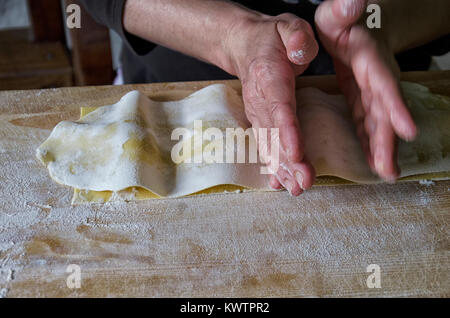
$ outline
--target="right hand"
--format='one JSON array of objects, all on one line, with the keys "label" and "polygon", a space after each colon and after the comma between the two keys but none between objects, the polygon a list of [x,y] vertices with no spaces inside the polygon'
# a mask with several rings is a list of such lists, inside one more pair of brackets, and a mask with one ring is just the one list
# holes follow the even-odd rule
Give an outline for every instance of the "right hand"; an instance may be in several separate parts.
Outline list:
[{"label": "right hand", "polygon": [[278,189],[284,186],[290,194],[296,196],[312,186],[315,176],[314,169],[305,157],[303,141],[296,113],[295,84],[295,76],[302,74],[317,54],[318,46],[311,26],[305,21],[294,15],[285,13],[275,17],[262,15],[260,20],[242,21],[236,22],[230,31],[226,43],[231,59],[232,68],[231,72],[238,76],[242,83],[243,89],[243,97],[246,115],[253,128],[278,128],[280,140],[279,153],[279,166],[271,177],[270,184],[272,188]]},{"label": "right hand", "polygon": [[360,20],[366,10],[367,0],[333,0],[324,2],[317,9],[315,19],[318,32],[324,46],[333,58],[339,84],[351,107],[357,133],[371,169],[386,181],[394,182],[401,173],[397,163],[397,136],[410,141],[414,139],[418,132],[403,96],[399,80],[400,76],[400,70],[395,59],[394,51],[389,45],[391,33],[387,33],[385,29],[377,30],[371,30]]}]

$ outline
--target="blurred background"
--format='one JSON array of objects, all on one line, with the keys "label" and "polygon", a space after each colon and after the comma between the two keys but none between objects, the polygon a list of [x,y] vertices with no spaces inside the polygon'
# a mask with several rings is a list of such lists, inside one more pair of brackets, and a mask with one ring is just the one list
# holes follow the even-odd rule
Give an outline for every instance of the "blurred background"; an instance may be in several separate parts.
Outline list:
[{"label": "blurred background", "polygon": [[[0,0],[0,90],[21,89],[33,89],[72,86],[123,84],[121,76],[119,60],[120,52],[122,46],[120,37],[114,32],[92,20],[89,15],[83,12],[81,17],[83,28],[79,29],[66,29],[66,7],[73,3],[78,4],[77,0]],[[433,58],[430,69],[437,70],[450,70],[450,53],[442,56]]]},{"label": "blurred background", "polygon": [[66,29],[66,7],[70,4],[79,2],[70,0],[0,0],[0,90],[19,89],[34,89],[73,86],[96,85],[106,85],[115,83],[121,84],[119,68],[119,58],[121,47],[121,39],[117,34],[92,20],[89,15],[83,12],[81,17],[83,28],[79,29]]}]

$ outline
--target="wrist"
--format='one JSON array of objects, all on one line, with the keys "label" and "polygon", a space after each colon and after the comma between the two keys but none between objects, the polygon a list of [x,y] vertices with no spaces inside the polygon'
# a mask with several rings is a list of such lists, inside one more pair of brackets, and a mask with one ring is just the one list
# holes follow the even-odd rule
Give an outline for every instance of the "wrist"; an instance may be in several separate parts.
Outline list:
[{"label": "wrist", "polygon": [[162,1],[149,1],[127,0],[124,10],[123,23],[125,31],[146,40],[172,49],[194,57],[198,59],[215,65],[232,74],[236,74],[234,64],[236,46],[231,45],[243,30],[240,26],[246,24],[250,20],[259,18],[260,14],[234,3],[226,1],[215,1],[191,0],[187,5],[185,1],[180,0]]}]

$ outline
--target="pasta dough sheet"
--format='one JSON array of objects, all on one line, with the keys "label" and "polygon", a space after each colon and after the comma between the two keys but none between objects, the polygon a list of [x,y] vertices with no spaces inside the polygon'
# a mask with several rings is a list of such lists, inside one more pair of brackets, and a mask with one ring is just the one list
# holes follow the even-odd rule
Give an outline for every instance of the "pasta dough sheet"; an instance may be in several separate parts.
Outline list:
[{"label": "pasta dough sheet", "polygon": [[[95,108],[83,108],[81,119],[75,122],[63,121],[55,127],[49,137],[37,150],[37,156],[47,167],[52,178],[57,182],[75,188],[75,193],[72,203],[101,202],[116,200],[135,200],[166,197],[179,197],[193,194],[260,190],[270,191],[267,175],[261,174],[262,163],[195,163],[195,155],[192,163],[174,163],[171,157],[172,148],[180,141],[171,139],[171,135],[175,128],[186,127],[189,135],[183,142],[188,142],[194,155],[199,144],[193,140],[208,127],[216,127],[225,133],[226,128],[249,128],[241,97],[232,89],[222,84],[215,84],[200,90],[180,101],[166,102],[153,101],[138,91],[128,92],[117,104]],[[298,90],[298,114],[305,139],[306,153],[314,166],[318,176],[326,176],[317,183],[374,183],[382,181],[372,174],[367,164],[355,133],[348,108],[342,96],[332,96],[313,88]],[[450,148],[450,98],[431,94],[426,87],[411,83],[402,83],[409,106],[421,133],[415,141],[410,143],[399,142],[399,164],[402,170],[402,177],[423,174],[440,178],[449,178],[450,159],[448,155]],[[202,145],[203,156],[216,146],[227,144],[222,138],[210,139],[204,138]],[[202,131],[194,126],[195,120],[202,120]],[[253,134],[248,134],[246,144],[254,142]],[[234,145],[234,153],[240,149]],[[246,159],[249,151],[246,146]]]},{"label": "pasta dough sheet", "polygon": [[[305,136],[305,152],[315,168],[318,176],[334,176],[357,183],[377,183],[382,181],[372,173],[368,165],[356,134],[350,110],[346,103],[344,96],[330,95],[314,88],[305,88],[297,92],[297,100],[300,125]],[[420,132],[415,141],[411,142],[400,141],[398,162],[401,169],[400,179],[406,180],[411,176],[422,175],[437,178],[448,178],[450,169],[450,97],[435,95],[430,92],[428,88],[418,84],[406,82],[401,82],[407,103]]]}]

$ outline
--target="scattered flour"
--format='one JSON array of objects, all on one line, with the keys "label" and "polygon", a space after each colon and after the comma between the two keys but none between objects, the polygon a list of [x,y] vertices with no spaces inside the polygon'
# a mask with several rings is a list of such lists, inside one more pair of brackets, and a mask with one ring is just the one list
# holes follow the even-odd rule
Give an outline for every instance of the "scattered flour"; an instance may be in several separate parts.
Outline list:
[{"label": "scattered flour", "polygon": [[303,59],[305,55],[305,54],[304,50],[300,50],[302,49],[295,51],[291,51],[291,58],[296,59]]},{"label": "scattered flour", "polygon": [[9,289],[5,288],[1,288],[3,289],[0,289],[0,298],[6,298],[7,296],[7,292],[8,294]]},{"label": "scattered flour", "polygon": [[[366,262],[389,261],[391,266],[400,266],[400,260],[407,266],[413,266],[411,259],[421,261],[420,254],[434,267],[433,255],[437,242],[445,242],[448,234],[438,228],[446,220],[433,219],[432,210],[439,205],[434,192],[450,190],[446,184],[433,187],[420,187],[416,184],[334,187],[316,187],[297,198],[292,198],[286,193],[277,192],[216,195],[128,203],[124,202],[71,206],[72,189],[53,183],[44,167],[34,157],[34,151],[48,135],[49,131],[30,129],[19,131],[8,131],[8,124],[0,121],[0,149],[7,150],[0,153],[0,193],[5,199],[0,201],[0,297],[6,297],[16,282],[23,279],[25,267],[29,270],[51,269],[68,261],[97,259],[99,255],[112,255],[103,261],[86,262],[87,266],[106,268],[129,269],[168,265],[185,275],[202,275],[212,288],[226,284],[228,290],[240,290],[239,279],[251,278],[260,282],[274,273],[298,275],[299,271],[317,280],[317,287],[323,284],[318,277],[326,278],[365,272]],[[47,236],[60,241],[55,252],[31,257],[25,247],[39,235]],[[424,283],[419,281],[417,289],[427,290],[436,275],[435,271],[423,270]],[[175,293],[182,295],[184,291],[192,289],[191,281],[181,279],[172,286]],[[113,241],[114,237],[105,236],[91,244],[101,233],[120,234],[126,239],[124,245]],[[350,287],[342,286],[342,294],[350,292]],[[80,226],[87,230],[80,235],[76,230]],[[20,148],[11,141],[20,138]],[[147,259],[155,264],[139,263]],[[299,285],[294,278],[292,287]],[[17,135],[8,139],[8,133]],[[75,244],[67,247],[66,242]]]},{"label": "scattered flour", "polygon": [[423,179],[425,180],[421,180],[420,179],[419,184],[427,186],[432,186],[436,184],[431,180],[429,180]]},{"label": "scattered flour", "polygon": [[15,276],[14,277],[15,271],[16,270],[10,269],[0,269],[0,283],[3,279],[5,282],[9,282],[13,280],[14,280]]}]

